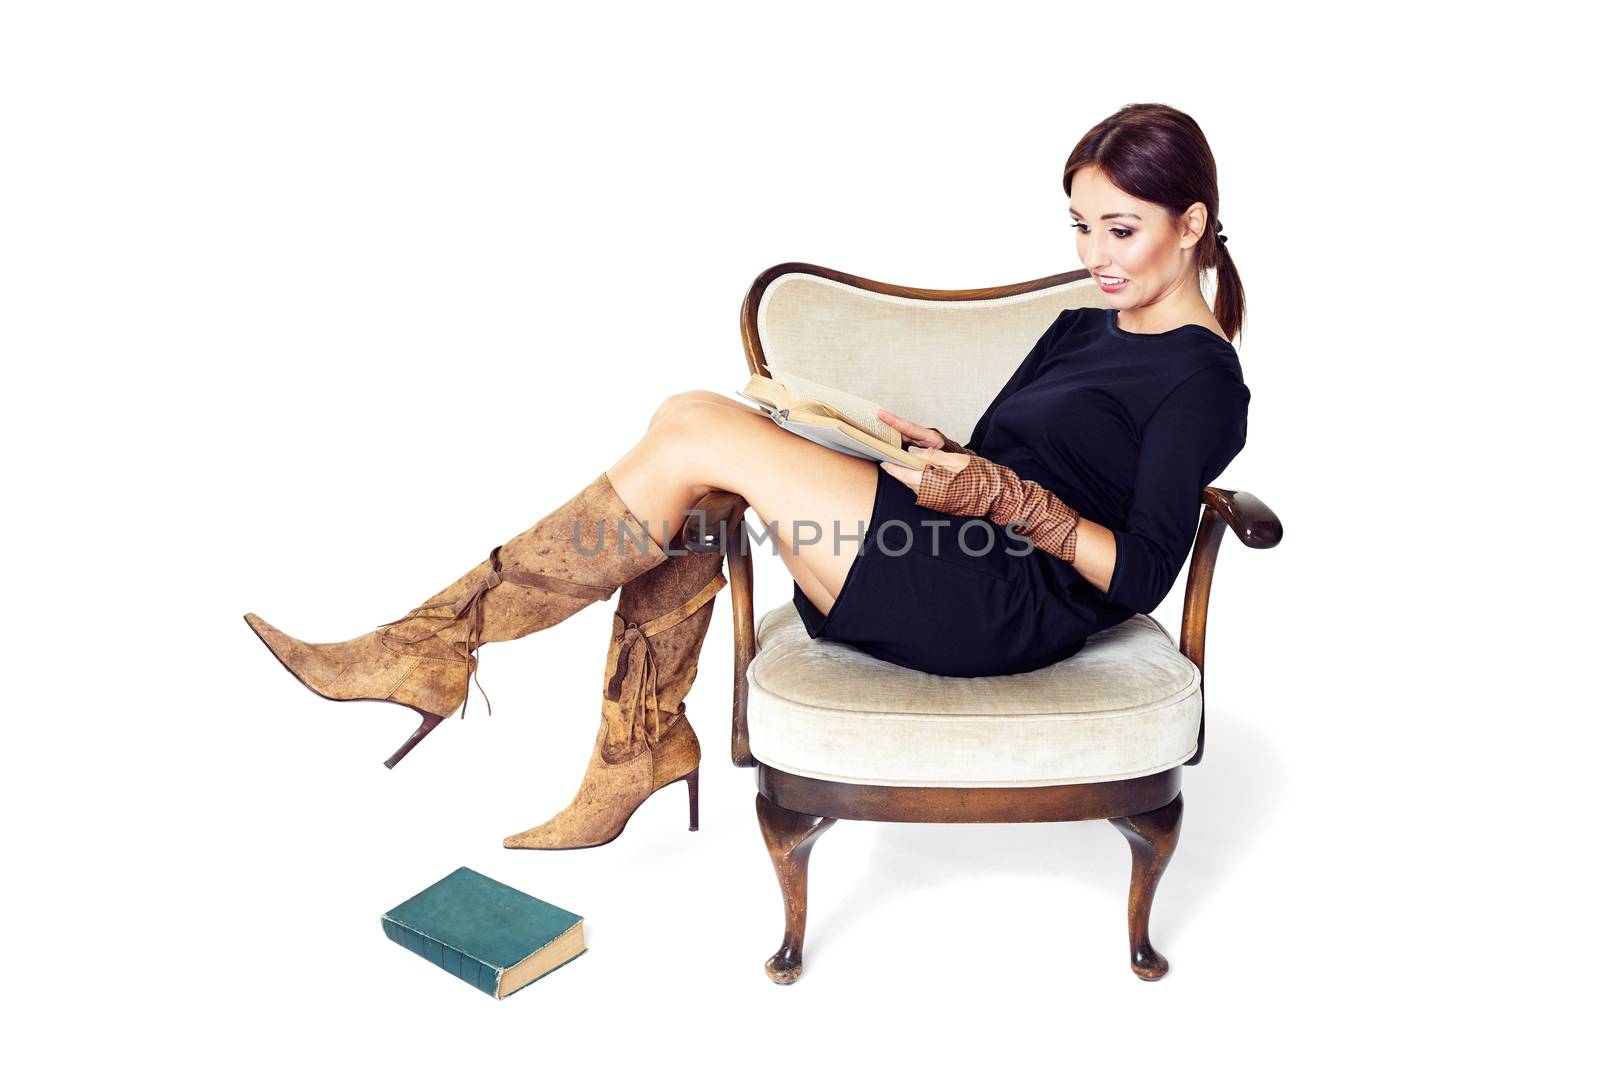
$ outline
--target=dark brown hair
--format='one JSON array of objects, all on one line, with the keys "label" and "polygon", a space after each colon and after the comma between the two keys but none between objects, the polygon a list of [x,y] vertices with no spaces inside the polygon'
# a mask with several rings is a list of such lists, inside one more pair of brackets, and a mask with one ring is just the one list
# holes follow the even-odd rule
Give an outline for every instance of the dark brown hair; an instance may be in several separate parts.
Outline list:
[{"label": "dark brown hair", "polygon": [[1203,132],[1189,115],[1163,104],[1128,104],[1092,128],[1071,151],[1064,169],[1063,186],[1070,197],[1074,171],[1091,164],[1103,171],[1114,186],[1133,197],[1163,206],[1175,227],[1179,216],[1197,201],[1207,207],[1208,231],[1196,246],[1197,268],[1218,270],[1213,313],[1229,339],[1238,336],[1244,321],[1245,301],[1242,283],[1224,243],[1218,241],[1218,190],[1215,161]]}]

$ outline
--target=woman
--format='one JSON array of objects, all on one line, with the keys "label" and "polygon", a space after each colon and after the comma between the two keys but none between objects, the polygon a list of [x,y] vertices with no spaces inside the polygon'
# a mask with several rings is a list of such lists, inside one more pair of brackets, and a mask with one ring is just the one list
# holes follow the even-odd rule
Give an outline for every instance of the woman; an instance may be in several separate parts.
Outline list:
[{"label": "woman", "polygon": [[[922,471],[819,448],[736,400],[703,390],[676,394],[662,403],[638,443],[578,494],[409,615],[350,641],[316,646],[291,638],[250,614],[245,619],[289,671],[324,698],[389,700],[423,712],[423,725],[390,762],[465,703],[478,646],[543,630],[621,588],[607,657],[600,728],[583,783],[569,806],[541,826],[506,839],[508,848],[590,847],[615,839],[641,801],[670,782],[688,780],[693,825],[700,750],[684,706],[722,576],[720,555],[667,550],[693,504],[715,487],[740,493],[768,528],[794,581],[794,601],[810,635],[846,642],[891,662],[938,674],[974,676],[1033,670],[1073,655],[1091,634],[1156,607],[1173,584],[1196,532],[1201,491],[1244,446],[1249,396],[1232,343],[1243,319],[1243,288],[1223,246],[1213,157],[1199,128],[1187,115],[1162,105],[1129,105],[1094,127],[1074,149],[1063,172],[1080,258],[1096,279],[1109,307],[1068,309],[1059,315],[984,412],[967,447],[891,412],[879,413],[930,460]],[[813,541],[793,535],[800,522],[863,535]],[[1202,297],[1200,271],[1218,269],[1216,314]]]}]

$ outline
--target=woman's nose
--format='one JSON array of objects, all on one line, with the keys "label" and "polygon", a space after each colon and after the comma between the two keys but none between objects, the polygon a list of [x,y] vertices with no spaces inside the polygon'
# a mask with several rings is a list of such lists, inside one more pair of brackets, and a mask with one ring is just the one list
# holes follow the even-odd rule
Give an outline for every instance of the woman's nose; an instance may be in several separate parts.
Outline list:
[{"label": "woman's nose", "polygon": [[1082,261],[1086,267],[1092,270],[1098,270],[1106,265],[1106,260],[1103,254],[1103,246],[1098,236],[1089,236],[1083,250]]}]

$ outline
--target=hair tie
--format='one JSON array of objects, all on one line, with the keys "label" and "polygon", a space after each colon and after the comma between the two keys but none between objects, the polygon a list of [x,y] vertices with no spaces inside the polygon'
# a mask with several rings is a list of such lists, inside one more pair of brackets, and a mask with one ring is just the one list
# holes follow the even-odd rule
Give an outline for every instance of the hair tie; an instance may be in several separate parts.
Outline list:
[{"label": "hair tie", "polygon": [[1216,240],[1220,246],[1226,243],[1227,237],[1221,233],[1223,227],[1219,219],[1216,224]]}]

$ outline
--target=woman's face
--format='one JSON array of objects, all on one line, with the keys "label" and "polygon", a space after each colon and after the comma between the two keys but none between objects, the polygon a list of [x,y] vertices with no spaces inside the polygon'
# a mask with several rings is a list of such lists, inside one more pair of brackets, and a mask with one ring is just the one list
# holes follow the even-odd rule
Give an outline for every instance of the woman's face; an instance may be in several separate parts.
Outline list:
[{"label": "woman's face", "polygon": [[1173,226],[1164,207],[1132,197],[1112,185],[1099,167],[1085,166],[1073,174],[1070,212],[1076,232],[1077,253],[1084,266],[1091,271],[1111,307],[1121,310],[1150,305],[1178,290],[1186,279],[1196,276],[1190,251],[1197,244],[1206,224],[1204,206],[1197,203]]}]

